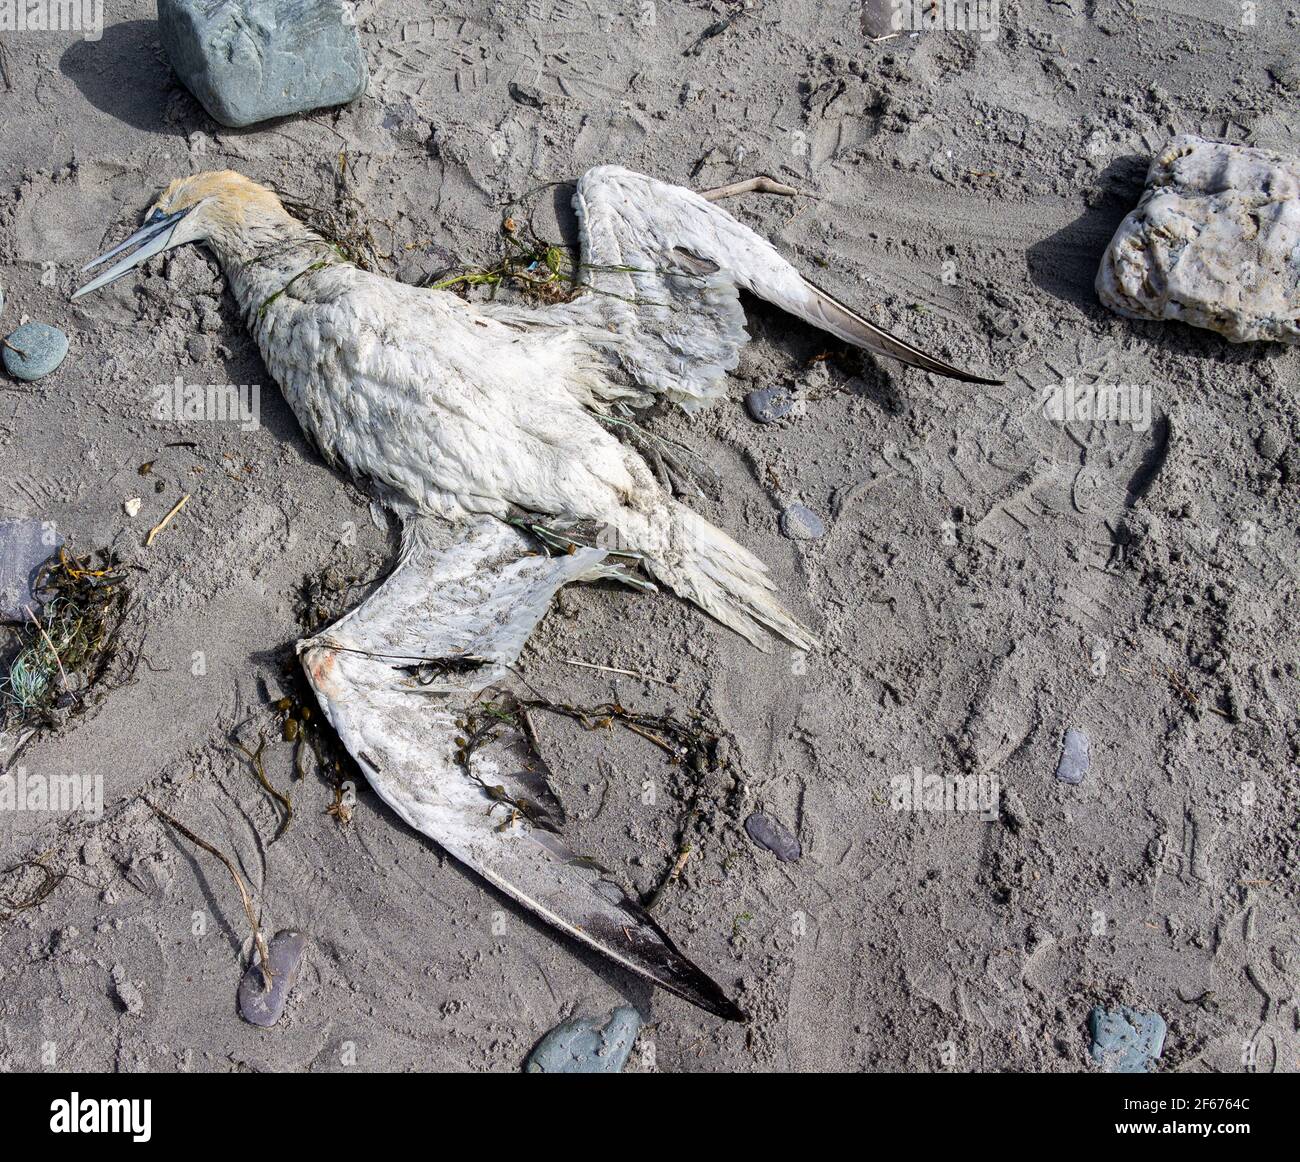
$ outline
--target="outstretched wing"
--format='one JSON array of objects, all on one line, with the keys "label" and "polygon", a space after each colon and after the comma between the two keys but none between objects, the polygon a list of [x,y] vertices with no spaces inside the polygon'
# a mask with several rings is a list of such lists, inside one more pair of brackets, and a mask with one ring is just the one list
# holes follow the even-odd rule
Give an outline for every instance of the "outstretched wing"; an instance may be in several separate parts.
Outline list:
[{"label": "outstretched wing", "polygon": [[560,835],[564,814],[532,741],[526,717],[508,694],[485,694],[488,685],[503,679],[559,587],[571,581],[606,575],[604,549],[583,547],[555,558],[537,554],[525,534],[489,516],[456,527],[428,517],[409,521],[399,565],[367,601],[316,637],[298,643],[299,656],[325,715],[380,797],[404,820],[525,907],[621,964],[710,1012],[734,1020],[743,1016],[717,985],[680,952],[652,918],[596,865],[570,851]]},{"label": "outstretched wing", "polygon": [[765,240],[702,195],[614,166],[603,166],[588,171],[578,183],[573,203],[579,220],[584,282],[590,286],[584,306],[635,337],[616,351],[621,362],[634,379],[651,393],[661,393],[690,410],[723,394],[725,373],[736,367],[739,349],[748,339],[737,288],[745,289],[851,344],[940,375],[974,383],[995,384],[999,381],[974,375],[932,357],[878,327],[809,282]]}]

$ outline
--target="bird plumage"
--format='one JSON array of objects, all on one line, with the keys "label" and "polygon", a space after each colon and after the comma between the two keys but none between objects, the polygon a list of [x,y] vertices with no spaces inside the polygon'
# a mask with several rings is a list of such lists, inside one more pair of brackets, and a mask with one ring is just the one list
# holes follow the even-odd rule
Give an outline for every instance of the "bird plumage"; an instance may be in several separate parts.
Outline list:
[{"label": "bird plumage", "polygon": [[[273,193],[232,172],[205,174],[171,183],[136,234],[94,264],[140,245],[77,293],[111,283],[150,255],[186,242],[204,242],[216,254],[267,366],[304,429],[329,461],[377,487],[406,525],[401,558],[391,577],[361,607],[298,648],[324,711],[376,790],[402,817],[542,917],[709,1011],[733,1018],[740,1012],[605,873],[574,856],[558,837],[555,809],[536,813],[523,800],[551,803],[525,723],[504,712],[482,751],[467,755],[458,733],[480,693],[503,678],[560,585],[628,574],[617,562],[639,557],[650,575],[759,646],[771,631],[803,649],[817,640],[782,607],[763,562],[670,493],[638,451],[610,430],[611,409],[669,399],[690,412],[719,398],[748,336],[738,290],[746,289],[843,339],[937,373],[985,383],[894,338],[810,284],[768,243],[704,197],[610,165],[584,174],[574,198],[582,244],[579,297],[541,309],[467,302],[446,291],[412,287],[360,269],[288,212]],[[578,519],[604,528],[594,545],[555,557],[538,554],[529,536],[504,522],[521,517],[564,527]],[[492,814],[502,801],[515,805],[503,827]],[[432,666],[432,682],[412,675]]]}]

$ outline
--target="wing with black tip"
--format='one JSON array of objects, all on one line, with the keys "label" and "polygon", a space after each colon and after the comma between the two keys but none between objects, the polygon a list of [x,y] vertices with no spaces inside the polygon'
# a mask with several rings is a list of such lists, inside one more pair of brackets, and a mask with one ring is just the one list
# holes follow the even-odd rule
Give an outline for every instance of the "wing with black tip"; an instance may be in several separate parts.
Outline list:
[{"label": "wing with black tip", "polygon": [[459,526],[423,517],[408,523],[401,559],[393,574],[366,602],[319,635],[299,643],[299,655],[325,715],[380,796],[400,817],[529,910],[631,970],[716,1015],[737,1020],[743,1016],[717,984],[687,958],[647,913],[599,865],[571,851],[562,838],[564,814],[533,741],[526,714],[507,692],[488,689],[503,679],[561,585],[606,574],[604,549],[583,548],[549,557],[522,531],[487,516]]}]

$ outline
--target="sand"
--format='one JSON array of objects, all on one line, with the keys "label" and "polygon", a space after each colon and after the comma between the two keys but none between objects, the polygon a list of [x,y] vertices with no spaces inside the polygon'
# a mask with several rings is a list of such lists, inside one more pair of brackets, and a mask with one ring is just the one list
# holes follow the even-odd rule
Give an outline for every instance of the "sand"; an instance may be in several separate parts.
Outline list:
[{"label": "sand", "polygon": [[[869,44],[849,0],[755,4],[715,37],[697,38],[736,6],[693,2],[612,5],[576,0],[356,5],[373,80],[353,106],[242,131],[219,130],[173,79],[159,49],[152,4],[123,0],[96,43],[65,33],[1,33],[0,266],[6,334],[24,315],[64,328],[73,347],[61,370],[32,388],[0,384],[0,516],[41,517],[83,550],[114,542],[131,564],[144,657],[131,684],[21,757],[28,771],[102,777],[104,815],[0,814],[0,868],[40,855],[66,877],[43,904],[0,923],[0,1068],[99,1070],[518,1070],[536,1039],[567,1016],[634,1003],[648,1020],[628,1070],[1088,1070],[1087,1013],[1096,1002],[1153,1009],[1169,1022],[1162,1071],[1295,1070],[1300,1062],[1295,884],[1298,738],[1295,639],[1300,351],[1111,315],[1096,302],[1092,279],[1111,233],[1138,198],[1150,155],[1180,131],[1297,153],[1295,16],[1261,3],[1254,26],[1228,1],[1002,3],[995,37],[930,31]],[[284,690],[305,579],[380,579],[393,560],[396,532],[308,446],[269,378],[210,257],[186,247],[100,294],[69,305],[79,266],[132,229],[159,186],[193,170],[232,167],[316,203],[329,202],[341,151],[367,222],[399,273],[496,259],[502,213],[526,192],[610,161],[701,189],[766,171],[806,192],[797,201],[753,196],[727,204],[840,298],[946,360],[1006,375],[1005,387],[973,387],[846,356],[839,345],[757,303],[729,401],[692,420],[666,412],[653,423],[719,467],[722,486],[698,507],[768,561],[793,608],[825,641],[820,654],[758,653],[676,599],[601,587],[567,590],[524,655],[522,674],[551,698],[704,711],[728,740],[729,766],[705,784],[685,871],[655,908],[661,924],[754,1015],[750,1025],[725,1024],[644,985],[536,924],[401,823],[363,786],[349,824],[327,814],[333,786],[313,770],[299,783],[267,702]],[[548,724],[544,741],[580,846],[644,892],[673,860],[686,784],[652,747]],[[142,792],[239,860],[271,930],[305,930],[313,943],[283,1022],[267,1032],[239,1020],[235,990],[250,949],[243,911],[226,869],[155,819]],[[260,425],[154,419],[155,386],[182,382],[260,386]],[[1151,414],[1123,423],[1045,415],[1054,387],[1069,382],[1144,387]],[[997,791],[993,811],[897,810],[920,775],[976,777]],[[803,857],[785,864],[747,838],[743,820],[761,807],[799,836]],[[228,739],[237,726],[248,743],[267,732],[267,776],[294,801],[289,828]],[[778,425],[755,424],[740,402],[748,389],[793,384],[803,405]],[[1077,787],[1053,777],[1068,727],[1090,736],[1090,771]],[[828,524],[821,540],[787,540],[778,514],[803,502]],[[564,664],[567,658],[660,676],[672,687]],[[143,535],[186,492],[193,498],[148,550]]]}]

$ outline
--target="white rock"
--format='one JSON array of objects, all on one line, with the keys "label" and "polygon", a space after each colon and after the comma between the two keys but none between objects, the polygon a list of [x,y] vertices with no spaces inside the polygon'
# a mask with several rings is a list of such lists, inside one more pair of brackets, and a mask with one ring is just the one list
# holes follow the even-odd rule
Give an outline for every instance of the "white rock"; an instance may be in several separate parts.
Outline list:
[{"label": "white rock", "polygon": [[133,497],[125,500],[123,506],[126,515],[131,518],[135,518],[140,512],[142,505],[142,499],[139,497]]},{"label": "white rock", "polygon": [[1173,319],[1217,331],[1236,343],[1261,339],[1300,344],[1300,159],[1268,150],[1243,147],[1180,134],[1151,163],[1144,192],[1137,208],[1126,217],[1109,245],[1097,275],[1096,288],[1102,303],[1123,316],[1140,319]]}]

